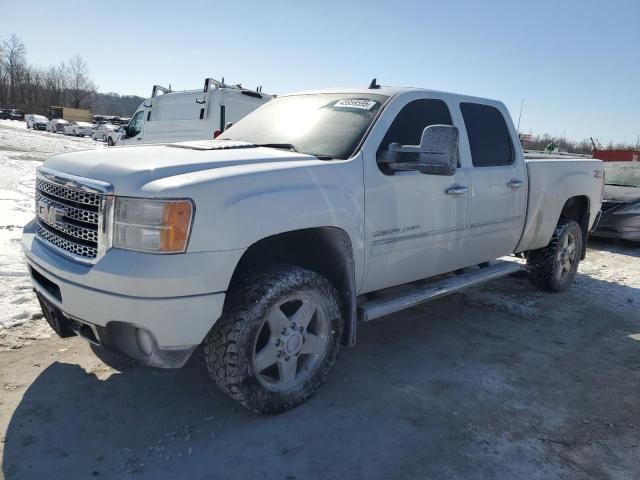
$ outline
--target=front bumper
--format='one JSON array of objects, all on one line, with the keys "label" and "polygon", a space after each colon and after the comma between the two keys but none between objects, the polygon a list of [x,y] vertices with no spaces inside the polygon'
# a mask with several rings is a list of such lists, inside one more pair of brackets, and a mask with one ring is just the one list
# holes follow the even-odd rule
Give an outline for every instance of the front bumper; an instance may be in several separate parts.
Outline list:
[{"label": "front bumper", "polygon": [[[58,318],[65,328],[57,333],[78,335],[94,343],[152,366],[172,368],[182,366],[222,314],[226,290],[235,266],[234,257],[240,258],[242,251],[218,252],[204,252],[196,254],[166,255],[143,254],[112,249],[94,265],[78,263],[50,249],[35,237],[33,222],[25,226],[22,242],[35,290],[42,302],[45,316]],[[140,337],[146,338],[141,346]]]}]

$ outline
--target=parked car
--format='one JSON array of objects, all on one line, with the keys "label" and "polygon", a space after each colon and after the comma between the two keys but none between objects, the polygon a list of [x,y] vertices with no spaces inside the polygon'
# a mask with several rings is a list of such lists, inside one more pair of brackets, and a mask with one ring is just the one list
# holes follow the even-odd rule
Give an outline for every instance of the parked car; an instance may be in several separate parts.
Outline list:
[{"label": "parked car", "polygon": [[3,110],[0,110],[0,120],[8,120],[10,117],[10,110],[5,109],[1,109]]},{"label": "parked car", "polygon": [[9,119],[12,120],[20,121],[24,121],[25,113],[20,110],[14,109],[9,112]]},{"label": "parked car", "polygon": [[41,115],[33,114],[28,114],[24,116],[27,125],[27,129],[42,130],[46,130],[47,125],[48,121],[49,121],[47,117]]},{"label": "parked car", "polygon": [[602,207],[602,215],[597,229],[594,233],[595,236],[622,239],[640,242],[640,162],[612,162],[605,165],[606,182]]},{"label": "parked car", "polygon": [[110,146],[115,146],[123,133],[125,130],[127,126],[126,125],[122,125],[120,126],[114,130],[108,132],[107,137],[107,145]]},{"label": "parked car", "polygon": [[90,123],[78,121],[79,122],[72,122],[64,127],[64,135],[81,136],[90,136],[93,132],[95,126]]},{"label": "parked car", "polygon": [[108,133],[118,128],[119,127],[110,123],[101,123],[95,127],[90,135],[93,140],[97,140],[106,141]]},{"label": "parked car", "polygon": [[64,133],[64,127],[70,124],[69,123],[69,122],[63,119],[56,118],[58,119],[52,119],[47,123],[46,130],[47,132],[56,133]]},{"label": "parked car", "polygon": [[201,343],[211,377],[223,391],[250,410],[270,415],[290,409],[309,399],[329,375],[342,345],[356,345],[356,319],[368,321],[522,269],[520,262],[495,260],[514,253],[525,257],[530,281],[545,292],[568,289],[586,252],[587,235],[599,215],[603,185],[603,165],[600,160],[525,159],[506,106],[499,101],[421,89],[380,87],[373,81],[369,89],[325,90],[282,96],[265,104],[213,140],[61,154],[50,158],[36,172],[37,217],[25,226],[22,241],[33,283],[49,324],[62,338],[76,335],[154,367],[181,367]]},{"label": "parked car", "polygon": [[236,85],[228,85],[213,79],[206,79],[204,89],[176,92],[157,85],[153,89],[151,98],[143,101],[118,139],[118,145],[137,145],[145,143],[166,143],[191,140],[202,140],[214,138],[224,130],[226,124],[236,122],[260,106],[271,100],[273,96],[262,92],[249,90]]}]

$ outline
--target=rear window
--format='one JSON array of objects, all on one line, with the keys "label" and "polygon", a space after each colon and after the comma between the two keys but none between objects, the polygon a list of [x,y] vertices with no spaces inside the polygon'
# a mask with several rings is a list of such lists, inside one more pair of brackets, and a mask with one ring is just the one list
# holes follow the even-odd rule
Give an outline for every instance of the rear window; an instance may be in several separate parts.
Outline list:
[{"label": "rear window", "polygon": [[488,105],[472,103],[461,103],[460,106],[465,124],[470,146],[473,166],[478,167],[508,165],[513,163],[514,153],[510,135],[504,118],[501,112],[496,108]]}]

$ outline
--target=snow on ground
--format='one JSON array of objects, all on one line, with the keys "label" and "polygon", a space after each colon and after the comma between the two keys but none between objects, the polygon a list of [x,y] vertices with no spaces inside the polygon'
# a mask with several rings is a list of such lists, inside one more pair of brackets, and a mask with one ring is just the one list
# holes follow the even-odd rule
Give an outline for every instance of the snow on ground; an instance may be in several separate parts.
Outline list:
[{"label": "snow on ground", "polygon": [[[22,226],[33,217],[34,207],[35,169],[49,156],[70,151],[103,148],[103,144],[87,138],[76,138],[40,131],[27,130],[25,122],[0,120],[0,292],[0,348],[6,345],[7,332],[2,332],[2,328],[24,324],[14,329],[14,333],[24,329],[24,337],[40,338],[39,326],[44,325],[44,321],[29,322],[41,318],[40,310],[31,291],[31,287],[20,244]],[[41,333],[48,335],[48,330],[43,328]]]}]

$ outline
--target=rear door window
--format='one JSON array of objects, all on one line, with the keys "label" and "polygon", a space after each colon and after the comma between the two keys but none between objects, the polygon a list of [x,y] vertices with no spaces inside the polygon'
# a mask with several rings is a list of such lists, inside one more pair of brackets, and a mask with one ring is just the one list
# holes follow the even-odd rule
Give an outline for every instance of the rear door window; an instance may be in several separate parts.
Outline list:
[{"label": "rear door window", "polygon": [[514,160],[514,152],[509,131],[502,113],[496,108],[488,105],[472,103],[461,103],[460,106],[468,136],[472,159],[473,167],[481,167],[505,165],[511,165]]}]

